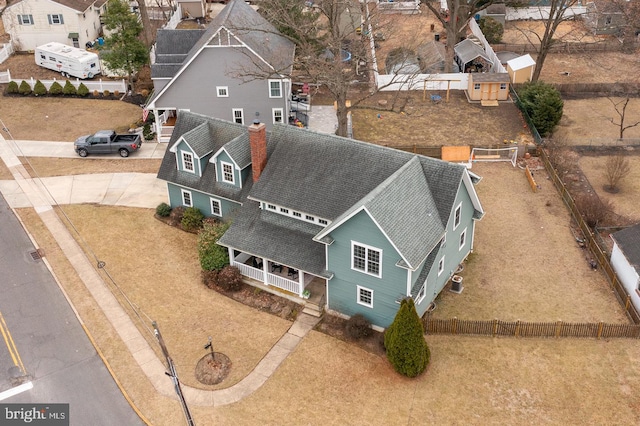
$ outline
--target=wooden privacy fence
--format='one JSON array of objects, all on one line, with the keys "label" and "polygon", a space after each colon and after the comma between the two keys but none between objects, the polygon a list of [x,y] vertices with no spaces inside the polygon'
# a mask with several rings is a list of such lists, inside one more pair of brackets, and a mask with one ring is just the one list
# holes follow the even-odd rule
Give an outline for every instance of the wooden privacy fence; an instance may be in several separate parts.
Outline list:
[{"label": "wooden privacy fence", "polygon": [[630,319],[636,324],[640,324],[640,314],[630,302],[630,297],[622,284],[618,278],[610,262],[610,256],[606,249],[600,246],[598,239],[584,220],[571,195],[553,167],[545,150],[541,148],[540,156],[547,172],[559,192],[564,203],[568,207],[572,217],[580,228],[584,237],[585,242],[585,246],[592,254],[598,265],[604,273],[614,293]]},{"label": "wooden privacy fence", "polygon": [[423,318],[424,333],[429,334],[478,335],[495,337],[500,336],[513,337],[578,338],[594,338],[598,339],[605,338],[640,338],[640,324],[613,324],[601,322],[593,323],[573,323],[560,321],[550,322],[535,322],[490,320],[461,320],[457,318],[447,319],[433,319],[428,315]]}]

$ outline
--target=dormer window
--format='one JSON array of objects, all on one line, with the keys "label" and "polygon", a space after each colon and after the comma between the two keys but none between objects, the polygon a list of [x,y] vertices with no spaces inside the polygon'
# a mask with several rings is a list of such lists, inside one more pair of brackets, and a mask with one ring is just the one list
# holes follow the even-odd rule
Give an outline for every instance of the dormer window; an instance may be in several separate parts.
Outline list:
[{"label": "dormer window", "polygon": [[187,172],[195,173],[194,162],[193,154],[189,152],[181,151],[182,157],[182,167],[184,171],[189,171]]},{"label": "dormer window", "polygon": [[233,165],[229,163],[221,162],[222,168],[222,178],[223,182],[225,182],[233,184],[235,183],[233,169]]}]

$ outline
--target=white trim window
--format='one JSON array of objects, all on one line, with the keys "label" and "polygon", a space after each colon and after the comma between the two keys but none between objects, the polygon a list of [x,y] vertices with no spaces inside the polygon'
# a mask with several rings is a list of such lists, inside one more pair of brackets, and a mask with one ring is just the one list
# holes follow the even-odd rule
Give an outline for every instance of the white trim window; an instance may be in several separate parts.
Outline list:
[{"label": "white trim window", "polygon": [[211,209],[211,213],[216,216],[222,216],[222,210],[220,201],[216,199],[212,198],[210,198]]},{"label": "white trim window", "polygon": [[371,289],[363,287],[358,285],[357,288],[357,303],[366,307],[373,308],[373,299],[374,291]]},{"label": "white trim window", "polygon": [[272,111],[273,123],[283,123],[284,118],[284,112],[283,108],[273,108]]},{"label": "white trim window", "polygon": [[480,83],[474,83],[474,90],[480,90],[480,86],[481,87]]},{"label": "white trim window", "polygon": [[438,264],[438,276],[439,276],[443,273],[444,269],[445,261],[445,255],[444,257],[443,255]]},{"label": "white trim window", "polygon": [[194,158],[193,154],[189,152],[185,151],[181,151],[182,168],[183,170],[191,173],[195,173]]},{"label": "white trim window", "polygon": [[229,97],[228,88],[227,86],[216,86],[217,96],[218,97]]},{"label": "white trim window", "polygon": [[454,222],[453,229],[455,230],[459,225],[461,221],[461,211],[462,203],[460,203],[456,208],[454,214]]},{"label": "white trim window", "polygon": [[236,108],[232,109],[233,122],[239,124],[244,124],[244,120],[243,109],[241,108]]},{"label": "white trim window", "polygon": [[416,304],[420,304],[425,297],[426,295],[426,284],[424,284],[421,288],[417,296],[416,297]]},{"label": "white trim window", "polygon": [[269,88],[269,98],[281,98],[282,96],[282,84],[281,80],[268,80]]},{"label": "white trim window", "polygon": [[191,191],[185,190],[186,189],[181,189],[182,204],[187,207],[191,207],[193,206],[192,195]]},{"label": "white trim window", "polygon": [[352,262],[351,266],[353,270],[355,270],[381,278],[382,251],[376,248],[352,241],[352,257],[351,255]]},{"label": "white trim window", "polygon": [[50,25],[60,25],[64,24],[63,14],[48,14],[48,21]]},{"label": "white trim window", "polygon": [[228,183],[235,184],[233,165],[231,163],[221,162],[222,181]]},{"label": "white trim window", "polygon": [[465,228],[460,235],[459,242],[459,251],[462,250],[466,243],[466,236],[467,228]]},{"label": "white trim window", "polygon": [[18,16],[17,14],[18,21],[20,25],[34,25],[34,21],[33,16],[32,14],[19,14]]}]

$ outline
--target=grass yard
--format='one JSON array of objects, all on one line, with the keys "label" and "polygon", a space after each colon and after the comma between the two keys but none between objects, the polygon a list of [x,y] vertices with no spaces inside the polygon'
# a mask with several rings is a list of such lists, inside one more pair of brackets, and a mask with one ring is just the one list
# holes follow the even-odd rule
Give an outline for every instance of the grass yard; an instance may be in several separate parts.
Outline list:
[{"label": "grass yard", "polygon": [[33,170],[37,171],[38,176],[42,177],[65,176],[82,174],[105,173],[157,173],[161,163],[162,159],[129,159],[125,160],[117,159],[89,158],[57,158],[54,160],[48,157],[29,157],[28,160],[21,156],[20,161],[31,175],[34,176]]},{"label": "grass yard", "polygon": [[[634,424],[640,421],[640,406],[634,397],[640,390],[640,348],[635,340],[528,339],[428,336],[433,360],[425,375],[413,381],[396,375],[385,359],[318,332],[311,332],[262,388],[238,404],[218,408],[190,407],[197,424],[282,424],[285,418],[311,424],[505,424]],[[183,383],[201,388],[225,388],[243,378],[292,323],[237,303],[200,285],[194,236],[171,228],[154,219],[149,209],[81,205],[65,207],[65,212],[126,294],[146,315],[158,321]],[[465,290],[459,295],[444,291],[434,315],[445,318],[546,320],[622,322],[626,321],[600,273],[591,271],[568,231],[568,215],[543,173],[536,174],[543,190],[535,195],[530,191],[522,171],[505,164],[474,163],[473,171],[484,177],[477,188],[487,215],[477,226],[476,252],[463,271]],[[156,394],[90,297],[32,209],[21,209],[20,216],[45,251],[47,257],[128,393],[155,425],[174,425],[182,421],[179,405]],[[213,336],[216,349],[228,355],[233,363],[231,376],[220,385],[209,387],[198,384],[192,374],[209,335]],[[156,345],[144,326],[141,332]]]},{"label": "grass yard", "polygon": [[127,131],[141,116],[142,111],[140,106],[116,100],[107,100],[64,98],[7,97],[0,93],[0,118],[11,132],[14,139],[22,140],[61,141],[73,141],[78,137],[85,134],[90,134],[102,129],[114,129],[120,132]]},{"label": "grass yard", "polygon": [[591,184],[593,188],[601,199],[609,201],[613,204],[616,213],[626,217],[633,223],[640,223],[640,157],[636,155],[627,156],[631,169],[629,174],[619,182],[620,191],[615,194],[609,193],[603,189],[607,182],[604,173],[606,166],[607,156],[584,156],[580,158],[579,164],[583,172]]}]

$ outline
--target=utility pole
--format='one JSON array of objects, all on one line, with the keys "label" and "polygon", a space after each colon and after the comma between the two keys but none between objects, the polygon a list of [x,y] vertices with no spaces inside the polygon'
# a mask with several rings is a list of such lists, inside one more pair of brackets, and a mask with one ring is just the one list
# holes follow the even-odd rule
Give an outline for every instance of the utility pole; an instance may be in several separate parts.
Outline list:
[{"label": "utility pole", "polygon": [[176,370],[163,339],[156,322],[154,320],[152,324],[154,328],[154,333],[159,343],[164,356],[165,356],[169,369],[169,371],[165,373],[172,378],[173,383],[184,413],[186,421],[189,426],[195,426],[194,422],[188,407],[184,398]]}]

